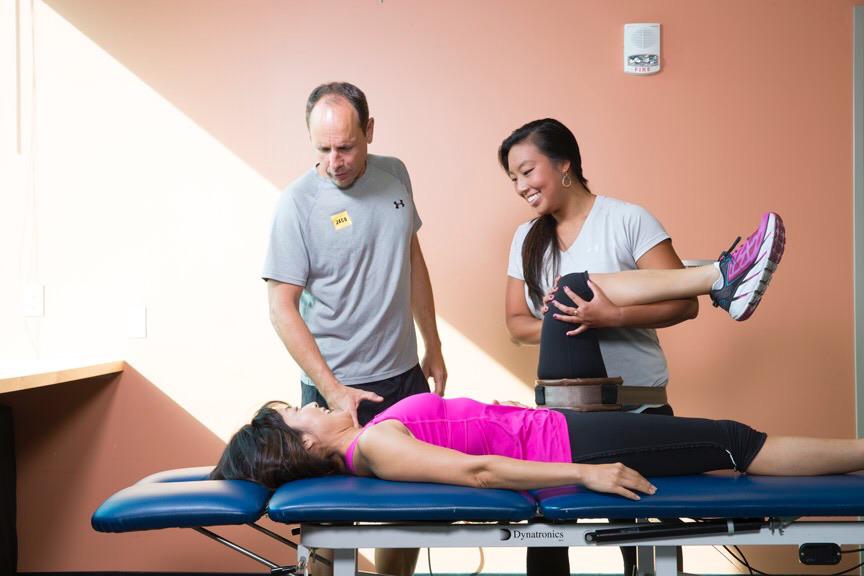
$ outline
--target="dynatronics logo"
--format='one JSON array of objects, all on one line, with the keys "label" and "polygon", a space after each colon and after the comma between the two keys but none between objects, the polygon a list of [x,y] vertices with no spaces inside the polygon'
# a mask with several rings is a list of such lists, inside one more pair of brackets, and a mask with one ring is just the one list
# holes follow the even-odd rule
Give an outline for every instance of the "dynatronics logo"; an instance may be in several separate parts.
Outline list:
[{"label": "dynatronics logo", "polygon": [[500,541],[505,541],[513,539],[522,542],[528,540],[534,540],[547,541],[551,540],[563,542],[564,538],[564,532],[557,530],[542,530],[520,529],[513,529],[501,528],[499,535]]}]

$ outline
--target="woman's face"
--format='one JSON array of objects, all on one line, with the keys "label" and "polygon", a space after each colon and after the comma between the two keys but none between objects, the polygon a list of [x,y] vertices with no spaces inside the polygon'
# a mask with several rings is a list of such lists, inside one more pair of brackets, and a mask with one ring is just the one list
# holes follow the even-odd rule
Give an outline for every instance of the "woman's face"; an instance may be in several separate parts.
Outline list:
[{"label": "woman's face", "polygon": [[331,410],[320,406],[313,402],[299,408],[293,407],[286,403],[271,406],[279,413],[286,425],[304,435],[311,434],[317,437],[325,436],[328,432],[344,428],[346,424],[350,427],[353,423],[350,414],[341,410]]},{"label": "woman's face", "polygon": [[530,141],[524,141],[510,148],[508,156],[509,171],[508,175],[514,183],[516,193],[528,203],[539,214],[547,214],[555,211],[562,204],[564,192],[562,181],[563,174],[569,169],[569,162],[562,163],[552,160],[546,156]]},{"label": "woman's face", "polygon": [[277,411],[287,426],[299,432],[307,449],[320,452],[321,441],[329,438],[334,432],[338,432],[347,427],[353,426],[353,421],[349,413],[339,410],[332,410],[324,408],[313,402],[305,405],[300,408],[293,407],[286,403],[272,404],[270,407]]}]

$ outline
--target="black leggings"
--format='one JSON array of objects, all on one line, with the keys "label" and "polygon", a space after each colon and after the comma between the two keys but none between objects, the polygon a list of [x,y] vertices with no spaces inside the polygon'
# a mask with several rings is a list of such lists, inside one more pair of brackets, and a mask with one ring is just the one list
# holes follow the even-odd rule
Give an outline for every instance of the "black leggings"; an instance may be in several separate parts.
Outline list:
[{"label": "black leggings", "polygon": [[[584,413],[564,409],[559,410],[567,419],[573,462],[595,464],[620,462],[647,476],[682,475],[725,469],[746,470],[765,442],[766,435],[738,422],[673,417],[671,408],[667,405],[641,413],[613,412]],[[607,377],[595,330],[589,330],[577,337],[565,334],[577,326],[553,318],[558,309],[550,303],[542,325],[538,379]],[[529,576],[539,575],[552,576],[570,573],[567,548],[528,548],[527,571]],[[587,283],[588,273],[567,274],[561,278],[555,299],[569,307],[575,304],[561,288],[566,285],[584,300],[592,300],[593,293]],[[635,547],[622,548],[626,575],[635,565]]]},{"label": "black leggings", "polygon": [[[567,332],[573,330],[579,326],[556,319],[552,315],[562,312],[550,302],[542,323],[541,340],[537,378],[543,380],[550,380],[570,378],[606,378],[607,374],[600,348],[596,330],[589,330],[577,336],[566,336]],[[555,300],[567,306],[575,306],[575,302],[564,292],[563,287],[567,286],[581,298],[587,301],[593,300],[593,292],[587,284],[588,272],[568,274],[560,278]]]},{"label": "black leggings", "polygon": [[[645,475],[683,475],[723,469],[745,471],[764,443],[765,435],[737,422],[673,417],[663,415],[622,412],[578,412],[562,409],[568,424],[573,462],[586,463],[621,462]],[[567,332],[577,327],[552,317],[559,310],[550,303],[542,325],[538,379],[607,377],[595,329],[576,336],[567,336]],[[568,306],[576,305],[562,288],[566,285],[584,300],[592,300],[593,293],[587,283],[588,272],[568,274],[560,278],[555,299]]]}]

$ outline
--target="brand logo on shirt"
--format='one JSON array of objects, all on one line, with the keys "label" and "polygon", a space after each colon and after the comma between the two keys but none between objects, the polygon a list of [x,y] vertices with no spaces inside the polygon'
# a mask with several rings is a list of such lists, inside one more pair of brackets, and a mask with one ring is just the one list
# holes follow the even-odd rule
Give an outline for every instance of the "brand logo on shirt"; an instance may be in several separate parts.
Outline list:
[{"label": "brand logo on shirt", "polygon": [[331,216],[331,221],[335,230],[339,230],[351,226],[352,222],[349,215],[347,211],[342,211],[342,212],[335,214]]},{"label": "brand logo on shirt", "polygon": [[393,202],[395,207],[397,210],[405,206],[404,202],[401,198],[398,202],[396,201]]}]

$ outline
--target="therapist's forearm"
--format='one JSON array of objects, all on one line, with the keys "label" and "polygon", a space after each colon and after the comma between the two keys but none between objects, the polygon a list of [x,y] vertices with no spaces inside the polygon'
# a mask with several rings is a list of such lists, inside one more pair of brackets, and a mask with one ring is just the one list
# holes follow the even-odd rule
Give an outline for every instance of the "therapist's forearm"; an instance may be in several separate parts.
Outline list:
[{"label": "therapist's forearm", "polygon": [[[695,318],[698,314],[698,302],[696,298],[675,300],[645,305],[628,306],[618,308],[620,313],[615,324],[606,327],[653,328],[661,328],[675,325],[684,321]],[[522,345],[540,345],[542,326],[542,321],[529,314],[517,314],[507,318],[506,324],[512,342]]]},{"label": "therapist's forearm", "polygon": [[506,327],[513,343],[521,345],[539,345],[541,337],[542,321],[531,315],[526,314],[512,315],[506,319]]},{"label": "therapist's forearm", "polygon": [[292,358],[310,378],[326,398],[328,389],[339,384],[323,357],[311,334],[299,314],[294,315],[288,310],[279,315],[274,323],[274,327]]},{"label": "therapist's forearm", "polygon": [[315,384],[322,396],[328,398],[331,392],[342,386],[325,361],[311,333],[299,313],[299,308],[295,308],[291,303],[271,303],[271,322],[278,335],[293,359]]},{"label": "therapist's forearm", "polygon": [[698,315],[699,307],[698,300],[694,298],[673,300],[644,305],[621,307],[621,327],[642,328],[665,328],[694,318]]}]

